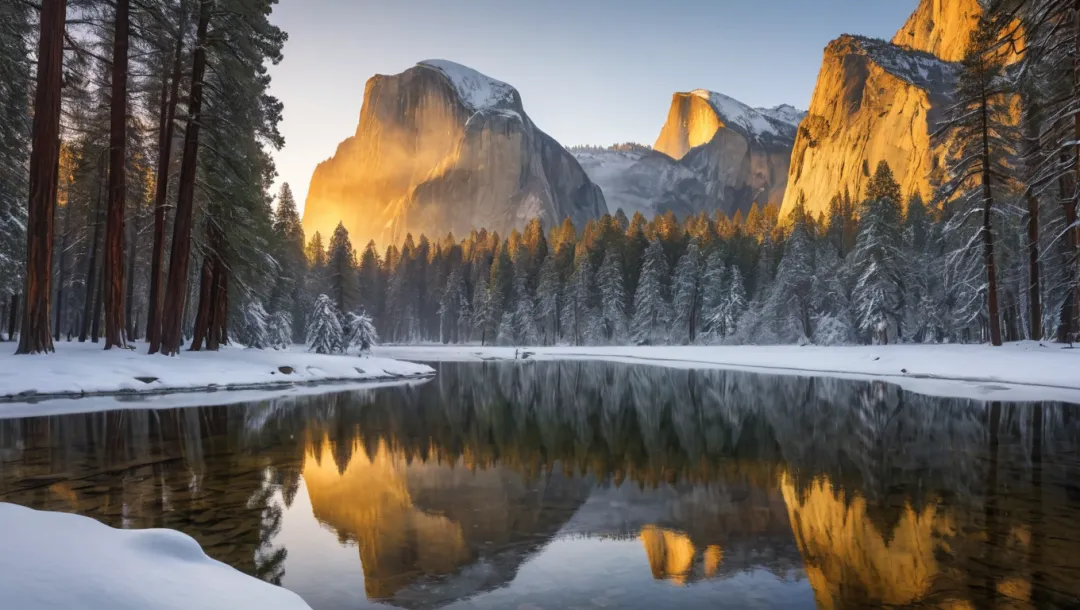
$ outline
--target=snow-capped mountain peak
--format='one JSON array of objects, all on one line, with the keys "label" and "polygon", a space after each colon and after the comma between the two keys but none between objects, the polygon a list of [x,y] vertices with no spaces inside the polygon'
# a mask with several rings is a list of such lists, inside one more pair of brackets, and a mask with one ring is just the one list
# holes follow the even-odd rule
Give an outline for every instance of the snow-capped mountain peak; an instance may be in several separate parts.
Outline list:
[{"label": "snow-capped mountain peak", "polygon": [[753,108],[725,94],[698,88],[690,94],[706,100],[728,127],[742,130],[749,136],[754,137],[769,136],[779,138],[794,138],[794,130],[806,114],[788,105],[782,105],[771,109]]},{"label": "snow-capped mountain peak", "polygon": [[446,60],[423,60],[416,65],[437,71],[449,81],[464,104],[474,112],[502,108],[512,108],[515,104],[515,99],[521,98],[513,86],[485,75],[469,67]]}]

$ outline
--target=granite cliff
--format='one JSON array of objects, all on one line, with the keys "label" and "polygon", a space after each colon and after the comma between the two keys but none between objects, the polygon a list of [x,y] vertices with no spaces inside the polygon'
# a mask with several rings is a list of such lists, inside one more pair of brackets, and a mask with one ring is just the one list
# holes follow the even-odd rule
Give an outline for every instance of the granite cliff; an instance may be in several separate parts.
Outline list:
[{"label": "granite cliff", "polygon": [[306,233],[328,235],[340,220],[349,231],[354,243],[361,244],[372,238],[381,243],[399,242],[409,233],[436,236],[452,231],[459,236],[478,226],[505,233],[538,217],[551,226],[569,217],[580,225],[606,211],[602,192],[588,178],[576,160],[556,142],[533,124],[524,109],[517,89],[453,62],[432,59],[394,76],[377,75],[368,81],[356,134],[340,144],[334,156],[317,167],[312,178],[303,220]]}]

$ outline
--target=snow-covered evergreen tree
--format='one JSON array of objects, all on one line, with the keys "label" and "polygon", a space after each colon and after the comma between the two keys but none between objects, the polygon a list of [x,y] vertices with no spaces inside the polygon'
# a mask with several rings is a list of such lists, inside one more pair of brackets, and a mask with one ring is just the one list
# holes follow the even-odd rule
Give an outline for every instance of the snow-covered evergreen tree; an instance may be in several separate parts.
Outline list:
[{"label": "snow-covered evergreen tree", "polygon": [[307,334],[308,351],[320,354],[338,354],[343,352],[345,347],[344,336],[339,314],[332,299],[327,294],[320,294],[317,298],[309,318]]},{"label": "snow-covered evergreen tree", "polygon": [[268,338],[269,346],[275,349],[281,350],[288,349],[293,342],[293,322],[292,318],[287,311],[278,311],[271,315],[268,330]]},{"label": "snow-covered evergreen tree", "polygon": [[270,318],[261,302],[252,298],[244,307],[242,318],[242,340],[247,347],[257,349],[264,349],[270,345],[270,338],[269,334]]},{"label": "snow-covered evergreen tree", "polygon": [[593,321],[593,314],[590,304],[590,295],[592,280],[592,269],[587,257],[583,257],[578,263],[565,288],[561,324],[564,335],[572,345],[582,345],[588,342],[591,334]]},{"label": "snow-covered evergreen tree", "polygon": [[765,304],[764,314],[774,333],[783,342],[809,341],[813,336],[814,299],[813,290],[815,286],[815,250],[807,219],[804,201],[800,200],[791,214],[791,232],[785,243],[785,248],[776,276]]},{"label": "snow-covered evergreen tree", "polygon": [[897,332],[902,313],[901,309],[904,267],[904,259],[901,249],[901,235],[900,188],[887,164],[882,160],[869,184],[867,197],[862,206],[855,247],[848,258],[850,275],[854,278],[853,302],[858,328],[879,344],[888,343],[890,335]]},{"label": "snow-covered evergreen tree", "polygon": [[631,326],[631,341],[637,345],[655,345],[664,343],[667,338],[670,308],[666,296],[665,280],[668,274],[668,266],[666,256],[659,240],[653,239],[645,251],[642,269],[634,299],[634,309]]},{"label": "snow-covered evergreen tree", "polygon": [[474,299],[472,311],[472,323],[474,331],[480,338],[482,344],[493,343],[496,338],[499,324],[501,320],[497,315],[497,308],[486,275],[481,275],[477,280],[474,290]]},{"label": "snow-covered evergreen tree", "polygon": [[702,316],[704,340],[714,342],[722,339],[724,335],[721,320],[721,314],[728,293],[727,280],[727,269],[723,253],[718,249],[712,252],[706,260],[702,286]]},{"label": "snow-covered evergreen tree", "polygon": [[559,329],[561,290],[561,283],[557,258],[552,254],[546,258],[540,269],[539,284],[537,290],[537,307],[536,312],[542,337],[544,343],[549,345],[555,342],[558,337]]},{"label": "snow-covered evergreen tree", "polygon": [[600,339],[607,343],[618,344],[624,343],[628,337],[626,310],[626,295],[623,283],[623,273],[620,254],[613,249],[608,249],[597,275],[597,280],[601,301],[597,317],[598,331],[601,335]]},{"label": "snow-covered evergreen tree", "polygon": [[718,321],[721,328],[723,337],[734,335],[738,330],[740,320],[745,313],[748,307],[745,284],[741,273],[737,265],[731,265],[728,277],[728,292],[721,308]]},{"label": "snow-covered evergreen tree", "polygon": [[702,292],[701,287],[703,276],[703,269],[700,248],[696,242],[691,242],[676,266],[673,283],[673,297],[672,308],[674,316],[672,327],[672,340],[682,344],[693,343],[697,338],[701,323]]},{"label": "snow-covered evergreen tree", "polygon": [[372,318],[364,312],[348,312],[344,317],[344,347],[342,351],[352,348],[357,349],[360,354],[367,354],[378,341],[378,336]]},{"label": "snow-covered evergreen tree", "polygon": [[444,343],[459,342],[463,334],[467,334],[470,317],[469,306],[464,279],[459,269],[454,269],[448,277],[439,301],[440,336]]},{"label": "snow-covered evergreen tree", "polygon": [[528,293],[526,285],[526,278],[524,274],[518,274],[514,281],[514,308],[511,320],[513,338],[516,345],[529,346],[539,345],[539,334],[536,322],[535,308],[531,297]]}]

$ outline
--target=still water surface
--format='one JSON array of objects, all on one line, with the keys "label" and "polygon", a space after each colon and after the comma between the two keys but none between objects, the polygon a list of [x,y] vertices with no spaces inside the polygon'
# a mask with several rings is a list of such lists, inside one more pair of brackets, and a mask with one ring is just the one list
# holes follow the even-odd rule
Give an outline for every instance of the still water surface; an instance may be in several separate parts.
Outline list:
[{"label": "still water surface", "polygon": [[858,608],[862,607],[987,608],[1070,608],[1080,601],[1080,406],[1045,403],[1009,404],[922,397],[883,383],[766,376],[724,371],[684,371],[606,363],[500,363],[437,364],[438,376],[426,384],[213,407],[115,412],[0,420],[0,501],[84,514],[120,528],[171,527],[194,536],[210,555],[247,573],[292,589],[316,610],[383,608]]}]

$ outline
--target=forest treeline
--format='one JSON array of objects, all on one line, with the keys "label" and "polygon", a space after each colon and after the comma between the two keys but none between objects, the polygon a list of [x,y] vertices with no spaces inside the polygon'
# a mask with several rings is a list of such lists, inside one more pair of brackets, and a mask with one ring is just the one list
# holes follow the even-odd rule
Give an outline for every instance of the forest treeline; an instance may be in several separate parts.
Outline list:
[{"label": "forest treeline", "polygon": [[[606,215],[583,226],[531,224],[505,237],[479,228],[468,236],[411,237],[380,251],[372,243],[356,252],[342,227],[330,236],[304,235],[291,193],[269,194],[276,173],[269,153],[284,144],[278,131],[283,106],[269,94],[268,66],[280,60],[285,34],[269,22],[273,0],[12,0],[0,6],[0,307],[8,337],[18,336],[20,353],[48,352],[57,339],[102,340],[108,349],[145,336],[151,352],[212,349],[231,341],[260,346],[307,340],[326,352],[369,343],[374,329],[388,341],[608,344],[929,342],[1039,339],[1076,340],[1080,313],[1078,193],[1080,162],[1080,11],[1072,0],[993,0],[971,38],[968,55],[956,67],[955,92],[932,137],[943,150],[934,193],[902,193],[888,165],[865,166],[869,186],[855,198],[841,191],[829,202],[806,202],[781,219],[775,207],[754,208],[745,218]],[[813,218],[805,209],[829,209]]]}]

